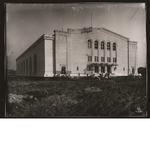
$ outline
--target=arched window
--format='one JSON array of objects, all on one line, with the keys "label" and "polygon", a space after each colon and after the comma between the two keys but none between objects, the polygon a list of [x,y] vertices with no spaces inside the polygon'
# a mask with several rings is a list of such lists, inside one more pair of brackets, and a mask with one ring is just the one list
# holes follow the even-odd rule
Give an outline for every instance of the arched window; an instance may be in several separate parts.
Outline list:
[{"label": "arched window", "polygon": [[30,56],[29,63],[29,73],[31,76],[32,72],[32,58]]},{"label": "arched window", "polygon": [[19,74],[21,74],[21,61],[19,64]]},{"label": "arched window", "polygon": [[116,43],[113,43],[113,49],[115,52],[116,48]]},{"label": "arched window", "polygon": [[19,76],[20,74],[20,62],[19,64]]},{"label": "arched window", "polygon": [[34,76],[37,72],[37,57],[35,53],[34,58]]},{"label": "arched window", "polygon": [[25,73],[25,59],[24,61],[24,75]]},{"label": "arched window", "polygon": [[26,74],[28,74],[28,59],[26,59]]},{"label": "arched window", "polygon": [[92,41],[90,40],[88,40],[88,48],[92,48]]},{"label": "arched window", "polygon": [[97,49],[98,49],[98,41],[95,41],[94,44],[94,48]]},{"label": "arched window", "polygon": [[101,45],[101,49],[102,49],[106,48],[104,46],[104,42],[102,40]]},{"label": "arched window", "polygon": [[110,42],[108,42],[107,45],[107,50],[110,50]]},{"label": "arched window", "polygon": [[23,62],[21,62],[21,74],[23,74]]}]

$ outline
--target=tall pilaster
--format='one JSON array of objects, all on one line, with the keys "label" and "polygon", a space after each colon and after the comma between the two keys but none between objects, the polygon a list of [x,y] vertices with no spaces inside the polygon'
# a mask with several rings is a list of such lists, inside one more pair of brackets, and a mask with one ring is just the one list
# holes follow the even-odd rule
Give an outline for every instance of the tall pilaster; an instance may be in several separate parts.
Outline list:
[{"label": "tall pilaster", "polygon": [[107,42],[105,42],[104,45],[104,56],[105,60],[104,63],[108,62],[107,61]]},{"label": "tall pilaster", "polygon": [[105,66],[105,73],[107,73],[107,66]]}]

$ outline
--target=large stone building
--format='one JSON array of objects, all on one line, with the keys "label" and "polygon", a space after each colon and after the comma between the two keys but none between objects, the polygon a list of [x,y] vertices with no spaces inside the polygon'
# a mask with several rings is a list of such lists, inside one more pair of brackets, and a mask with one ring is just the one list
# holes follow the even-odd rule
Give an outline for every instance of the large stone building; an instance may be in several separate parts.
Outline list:
[{"label": "large stone building", "polygon": [[76,75],[85,76],[89,75],[93,73],[104,73],[109,72],[116,75],[127,75],[131,73],[136,73],[137,67],[136,69],[137,42],[131,41],[128,38],[108,30],[104,28],[96,28],[88,27],[90,28],[74,29],[67,29],[67,31],[60,30],[54,30],[54,35],[46,34],[43,35],[36,41],[24,52],[16,59],[17,73],[18,76],[36,76],[47,77],[62,74],[67,74],[72,76]]}]

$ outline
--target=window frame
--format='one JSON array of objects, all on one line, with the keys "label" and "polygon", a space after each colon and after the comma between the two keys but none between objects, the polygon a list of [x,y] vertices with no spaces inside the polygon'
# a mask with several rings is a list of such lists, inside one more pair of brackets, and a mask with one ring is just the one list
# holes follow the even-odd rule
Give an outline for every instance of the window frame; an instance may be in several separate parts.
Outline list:
[{"label": "window frame", "polygon": [[113,63],[117,62],[117,58],[115,57],[113,57]]},{"label": "window frame", "polygon": [[91,62],[92,60],[92,56],[88,56],[88,61]]},{"label": "window frame", "polygon": [[107,57],[107,62],[111,62],[111,57]]},{"label": "window frame", "polygon": [[101,62],[105,62],[105,57],[101,57]]},{"label": "window frame", "polygon": [[99,57],[97,56],[95,56],[95,62],[98,62],[99,61]]},{"label": "window frame", "polygon": [[116,43],[113,43],[113,51],[116,51]]},{"label": "window frame", "polygon": [[88,40],[88,49],[91,49],[92,47],[92,40]]},{"label": "window frame", "polygon": [[110,49],[111,45],[110,42],[107,42],[107,50],[111,50],[111,47]]},{"label": "window frame", "polygon": [[101,50],[104,50],[105,48],[105,42],[103,41],[101,41]]},{"label": "window frame", "polygon": [[96,41],[98,40],[94,41],[94,48],[97,49],[98,49],[98,41]]}]

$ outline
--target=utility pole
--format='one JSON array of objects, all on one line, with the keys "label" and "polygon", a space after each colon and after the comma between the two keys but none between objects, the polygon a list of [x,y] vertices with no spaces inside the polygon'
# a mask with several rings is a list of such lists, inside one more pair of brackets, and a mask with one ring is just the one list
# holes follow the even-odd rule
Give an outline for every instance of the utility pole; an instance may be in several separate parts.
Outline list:
[{"label": "utility pole", "polygon": [[129,75],[129,39],[127,42],[127,52],[128,54],[127,53],[128,57],[128,77]]}]

